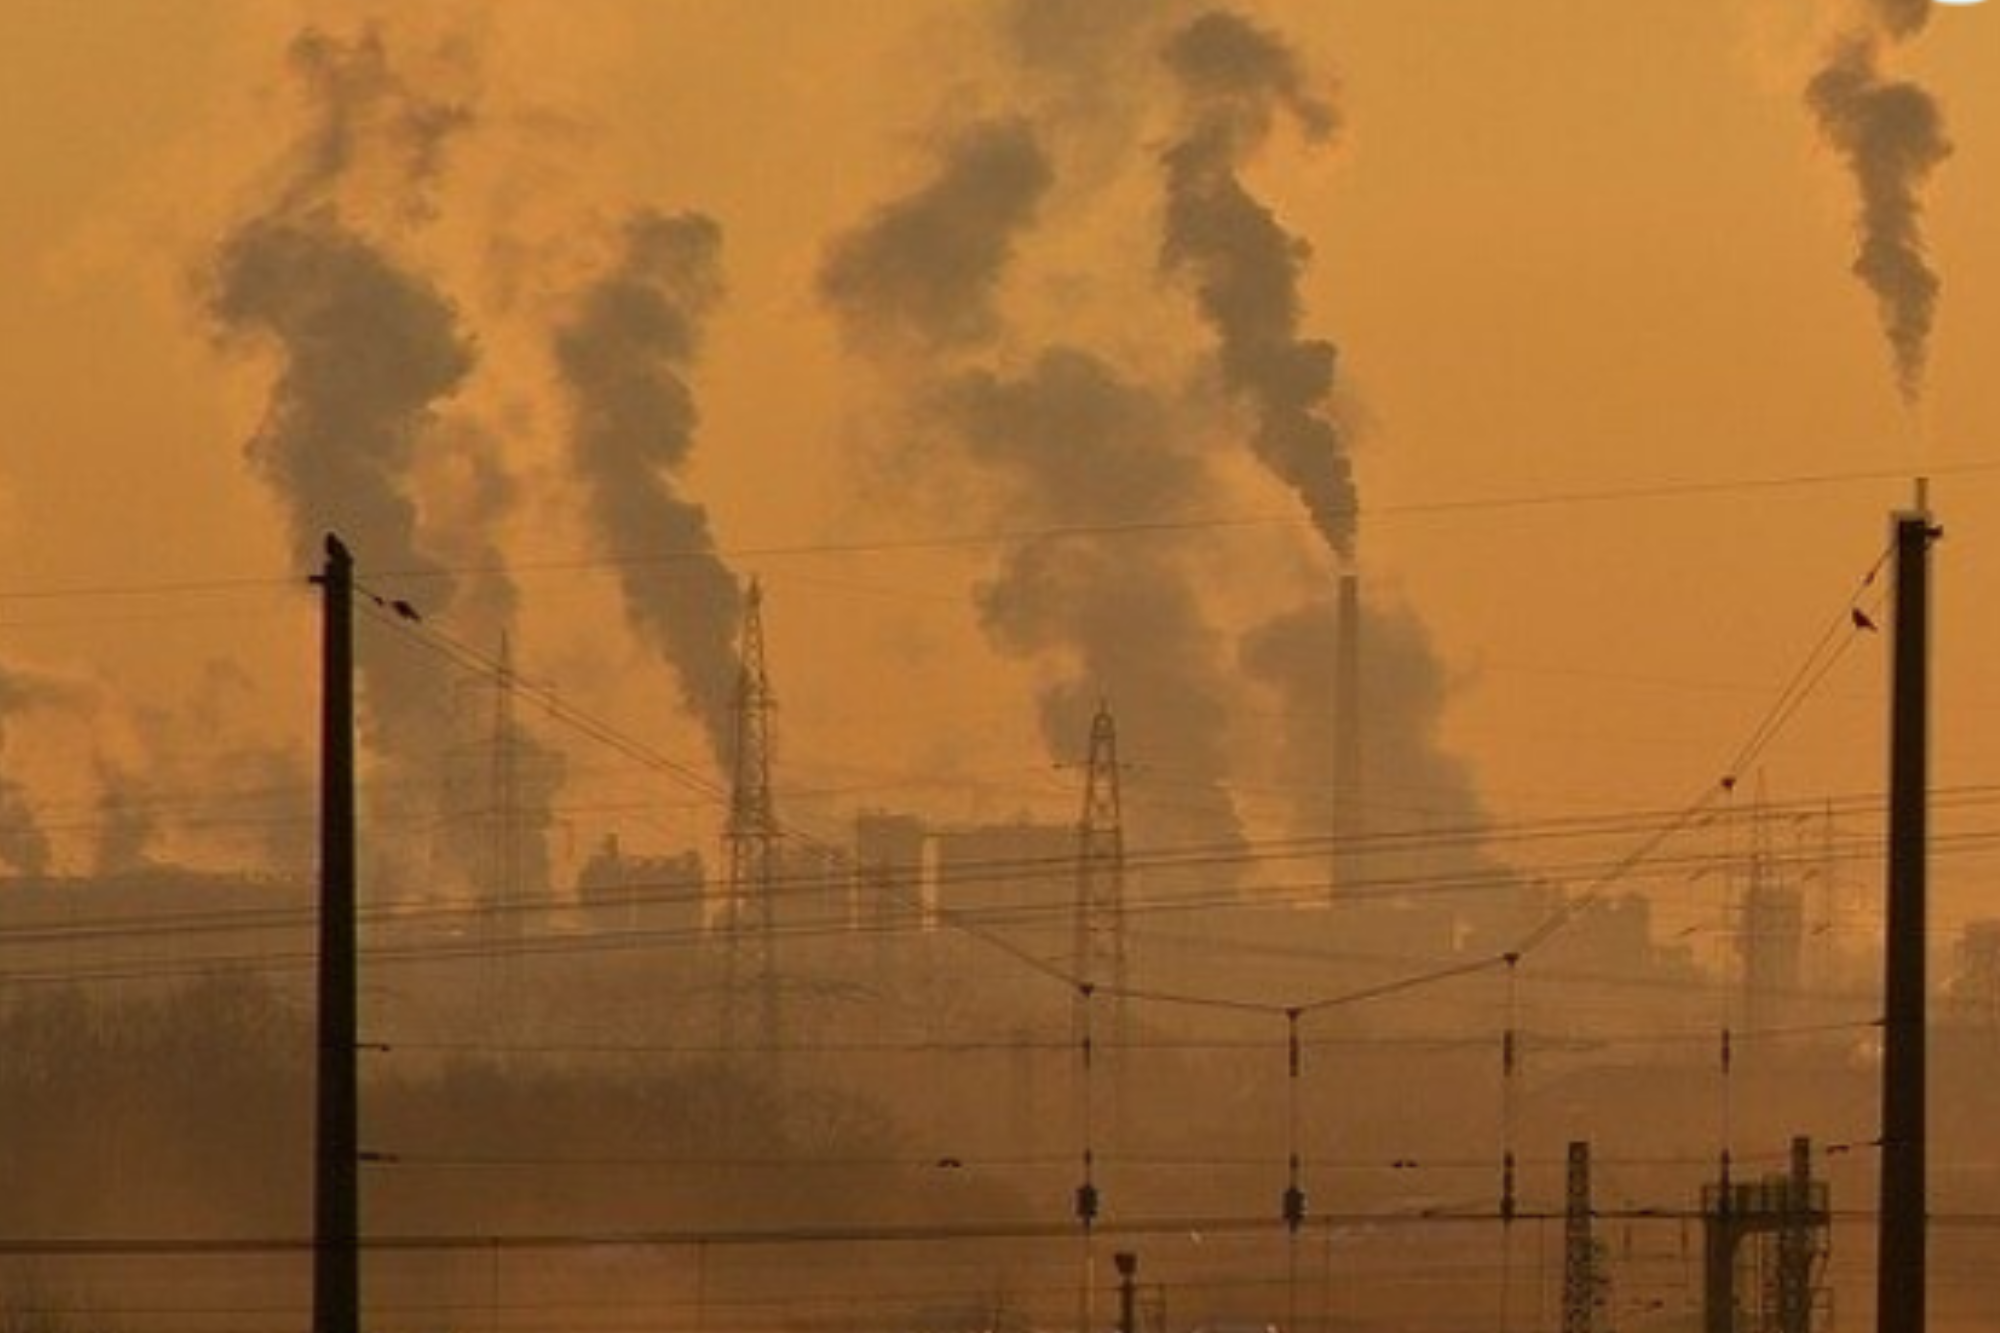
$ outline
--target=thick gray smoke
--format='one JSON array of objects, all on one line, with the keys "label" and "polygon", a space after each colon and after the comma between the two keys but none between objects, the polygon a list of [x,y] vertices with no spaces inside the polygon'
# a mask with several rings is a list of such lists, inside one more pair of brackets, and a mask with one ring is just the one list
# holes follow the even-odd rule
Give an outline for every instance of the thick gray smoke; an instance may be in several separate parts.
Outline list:
[{"label": "thick gray smoke", "polygon": [[1000,16],[1001,33],[1019,88],[1011,95],[1034,109],[1032,117],[1064,160],[1064,183],[1071,191],[1092,191],[1119,179],[1134,157],[1133,146],[1145,132],[1155,90],[1148,80],[1132,78],[1132,71],[1157,45],[1161,34],[1193,8],[1193,0],[1096,0],[1082,5],[1070,0],[1003,0]]},{"label": "thick gray smoke", "polygon": [[0,860],[24,876],[37,877],[45,874],[51,865],[52,847],[31,801],[26,786],[5,770],[9,723],[14,716],[51,701],[48,689],[36,678],[0,665]]},{"label": "thick gray smoke", "polygon": [[1852,270],[1877,298],[1881,322],[1894,359],[1898,385],[1906,402],[1913,403],[1921,396],[1941,280],[1928,262],[1922,229],[1923,191],[1931,175],[1952,151],[1938,103],[1916,83],[1889,77],[1882,68],[1887,47],[1922,28],[1930,0],[1876,0],[1872,10],[1875,26],[1843,36],[1827,64],[1810,82],[1806,99],[1827,142],[1846,160],[1860,192],[1861,209],[1857,222],[1860,248]]},{"label": "thick gray smoke", "polygon": [[827,254],[819,278],[821,296],[842,320],[844,334],[856,345],[878,351],[898,348],[929,354],[991,340],[1000,327],[993,300],[1019,237],[1032,223],[1053,179],[1048,161],[1030,126],[1018,120],[980,122],[958,136],[945,150],[937,174],[917,191],[883,206],[865,224],[835,240]]},{"label": "thick gray smoke", "polygon": [[[1078,535],[1033,541],[1015,548],[978,592],[982,622],[993,643],[1018,656],[1052,655],[1065,662],[1065,675],[1047,689],[1041,702],[1041,727],[1052,754],[1077,753],[1099,701],[1108,694],[1132,754],[1150,755],[1154,781],[1135,792],[1137,810],[1170,808],[1177,842],[1234,842],[1241,833],[1227,790],[1228,741],[1220,648],[1181,560],[1170,546]],[[1020,376],[970,372],[949,387],[942,406],[957,435],[996,484],[1003,510],[1031,524],[1084,525],[1122,516],[1174,514],[1204,492],[1204,472],[1194,460],[1165,446],[1175,429],[1155,397],[1086,352],[1057,347],[1045,352]]]},{"label": "thick gray smoke", "polygon": [[[207,278],[207,311],[226,339],[275,351],[279,365],[262,424],[246,448],[251,466],[283,502],[299,566],[317,566],[323,533],[336,530],[356,553],[364,580],[371,569],[424,577],[412,597],[433,615],[447,608],[455,589],[420,543],[415,471],[438,408],[462,388],[475,360],[452,303],[431,281],[402,262],[364,218],[421,214],[450,136],[470,118],[466,109],[421,95],[393,69],[381,34],[371,31],[351,41],[307,31],[291,47],[292,66],[306,96],[309,118],[275,193],[220,241]],[[427,655],[397,643],[359,654],[366,742],[382,761],[399,810],[422,809],[437,788],[441,755],[450,742],[448,680]]]},{"label": "thick gray smoke", "polygon": [[338,530],[369,567],[428,572],[433,562],[417,547],[417,505],[406,483],[434,406],[457,390],[472,367],[471,345],[460,335],[452,306],[431,283],[404,268],[326,208],[300,216],[256,217],[229,235],[217,257],[209,311],[229,335],[268,341],[283,357],[264,422],[248,446],[250,462],[286,503],[298,560],[314,566],[324,532]]},{"label": "thick gray smoke", "polygon": [[1923,29],[1930,18],[1933,0],[1865,0],[1876,22],[1890,35],[1900,40],[1914,35]]},{"label": "thick gray smoke", "polygon": [[[326,209],[306,215],[256,218],[229,235],[218,258],[209,304],[214,320],[233,337],[262,340],[279,351],[281,367],[263,423],[248,447],[251,464],[285,503],[297,561],[311,568],[323,533],[337,530],[369,568],[427,575],[418,598],[434,613],[448,604],[452,586],[417,542],[418,513],[407,479],[434,407],[457,390],[472,366],[470,345],[460,336],[451,304],[428,282],[400,265]],[[359,655],[370,748],[392,764],[395,781],[411,781],[432,770],[447,739],[444,679],[423,654],[392,648]]]},{"label": "thick gray smoke", "polygon": [[1314,141],[1330,140],[1338,124],[1332,105],[1313,93],[1293,51],[1277,36],[1232,13],[1212,10],[1184,26],[1171,38],[1164,55],[1183,98],[1184,129],[1163,155],[1166,193],[1161,265],[1192,287],[1199,309],[1218,339],[1218,365],[1225,387],[1254,414],[1253,448],[1266,467],[1297,493],[1324,539],[1343,560],[1353,555],[1356,497],[1345,441],[1327,412],[1335,378],[1335,348],[1328,342],[1302,337],[1299,280],[1310,257],[1310,245],[1284,228],[1270,209],[1245,188],[1240,173],[1266,144],[1281,114],[1288,116]]},{"label": "thick gray smoke", "polygon": [[[1313,87],[1296,55],[1282,38],[1231,12],[1215,9],[1181,26],[1166,43],[1165,60],[1181,94],[1182,133],[1162,156],[1165,196],[1162,271],[1189,287],[1216,340],[1220,381],[1252,417],[1251,448],[1264,467],[1296,492],[1330,553],[1343,564],[1354,560],[1359,503],[1346,440],[1331,413],[1337,355],[1332,343],[1303,336],[1299,287],[1312,253],[1243,183],[1242,174],[1264,148],[1283,117],[1314,143],[1329,142],[1339,125],[1336,110]],[[1367,832],[1386,833],[1442,823],[1462,827],[1478,819],[1479,805],[1468,770],[1437,743],[1446,682],[1427,637],[1406,610],[1370,604],[1361,636],[1366,750]],[[1279,752],[1280,774],[1297,793],[1292,824],[1303,835],[1324,834],[1335,811],[1334,676],[1338,620],[1331,587],[1248,632],[1238,648],[1240,666],[1277,695],[1285,721]]]},{"label": "thick gray smoke", "polygon": [[[936,468],[970,463],[995,513],[1021,523],[1071,527],[1184,511],[1204,494],[1201,468],[1172,448],[1173,424],[1152,392],[1123,378],[1101,359],[1077,348],[1046,347],[1017,370],[993,348],[1007,331],[996,307],[1010,265],[1038,217],[1055,178],[1044,146],[1031,125],[1008,119],[975,125],[946,144],[933,175],[830,246],[820,288],[855,349],[883,358],[915,419],[911,461]],[[1031,542],[1015,549],[976,593],[982,626],[991,643],[1007,654],[1055,666],[1040,703],[1040,725],[1052,755],[1078,755],[1100,699],[1114,705],[1129,752],[1149,755],[1162,781],[1131,803],[1141,823],[1150,809],[1182,841],[1234,841],[1240,830],[1223,785],[1227,770],[1225,692],[1219,652],[1186,567],[1169,551],[1082,537]],[[940,441],[952,452],[949,461],[928,452]]]},{"label": "thick gray smoke", "polygon": [[[1476,819],[1479,808],[1474,782],[1465,764],[1440,748],[1438,732],[1449,683],[1421,624],[1404,609],[1369,605],[1361,648],[1371,832],[1432,825],[1461,828]],[[1278,754],[1281,777],[1295,793],[1294,823],[1302,831],[1323,832],[1331,803],[1336,748],[1330,668],[1336,654],[1337,612],[1332,597],[1310,601],[1255,628],[1239,645],[1239,660],[1247,675],[1272,689],[1284,703],[1287,726]]]},{"label": "thick gray smoke", "polygon": [[312,111],[312,121],[295,146],[286,181],[273,212],[308,210],[326,201],[335,188],[351,181],[407,217],[422,218],[432,210],[429,194],[443,170],[450,140],[473,123],[473,112],[466,103],[421,92],[394,66],[382,30],[370,27],[347,41],[310,27],[294,40],[288,52],[290,66]]},{"label": "thick gray smoke", "polygon": [[519,592],[499,536],[521,502],[520,481],[504,462],[504,443],[497,433],[464,414],[455,414],[425,433],[423,456],[418,460],[417,489],[423,497],[423,529],[427,548],[459,572],[453,598],[455,630],[489,646],[512,628],[519,610]]},{"label": "thick gray smoke", "polygon": [[621,588],[629,620],[675,671],[684,700],[705,729],[718,766],[727,772],[732,746],[732,693],[736,670],[735,641],[741,598],[738,580],[717,553],[707,511],[681,493],[696,434],[699,411],[687,378],[701,348],[704,323],[722,294],[719,226],[705,216],[640,213],[628,221],[616,263],[582,294],[575,313],[555,339],[555,356],[573,411],[573,462],[585,486],[590,517],[606,549],[614,552],[669,551],[678,557],[669,566],[624,565]]},{"label": "thick gray smoke", "polygon": [[[1471,769],[1442,745],[1441,721],[1451,684],[1423,625],[1406,607],[1370,602],[1365,608],[1359,653],[1364,800],[1346,829],[1334,824],[1336,836],[1361,835],[1334,861],[1334,889],[1352,907],[1380,904],[1400,887],[1447,882],[1488,886],[1485,892],[1455,892],[1449,901],[1450,933],[1471,951],[1511,946],[1532,922],[1521,915],[1522,903],[1474,834],[1487,820]],[[1338,613],[1333,596],[1309,600],[1254,629],[1238,645],[1243,673],[1273,693],[1286,722],[1276,755],[1276,775],[1292,793],[1291,825],[1300,837],[1323,837],[1338,814],[1336,707],[1331,675],[1337,651]],[[1419,892],[1402,906],[1438,911],[1447,904]]]},{"label": "thick gray smoke", "polygon": [[1177,6],[1160,0],[1098,0],[1081,6],[1068,0],[1011,0],[1002,14],[1002,27],[1022,68],[1035,73],[1083,71],[1103,73],[1128,56],[1135,36],[1159,20],[1163,11]]}]

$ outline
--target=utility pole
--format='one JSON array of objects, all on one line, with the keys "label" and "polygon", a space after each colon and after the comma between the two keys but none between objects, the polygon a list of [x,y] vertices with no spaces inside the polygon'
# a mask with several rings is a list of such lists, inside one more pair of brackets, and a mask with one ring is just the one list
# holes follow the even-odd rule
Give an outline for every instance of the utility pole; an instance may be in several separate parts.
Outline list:
[{"label": "utility pole", "polygon": [[1931,545],[1941,534],[1929,514],[1925,484],[1919,481],[1915,508],[1895,515],[1892,716],[1887,905],[1885,929],[1885,989],[1877,1291],[1877,1333],[1924,1333],[1926,1326],[1927,1226],[1926,1147],[1926,998],[1929,565]]},{"label": "utility pole", "polygon": [[323,593],[321,837],[318,964],[313,1333],[359,1333],[357,993],[356,976],[356,844],[352,630],[353,565],[349,552],[336,536],[327,535],[324,572],[316,579]]}]

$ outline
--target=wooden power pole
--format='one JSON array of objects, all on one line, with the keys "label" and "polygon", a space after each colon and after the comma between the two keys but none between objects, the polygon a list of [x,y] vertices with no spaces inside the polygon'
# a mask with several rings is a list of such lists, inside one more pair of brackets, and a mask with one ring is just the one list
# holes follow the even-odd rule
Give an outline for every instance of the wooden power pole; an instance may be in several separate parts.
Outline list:
[{"label": "wooden power pole", "polygon": [[1927,1227],[1926,1148],[1926,997],[1929,578],[1930,545],[1941,534],[1933,524],[1920,483],[1916,509],[1895,516],[1892,718],[1885,978],[1877,1304],[1877,1333],[1924,1333],[1926,1325]]},{"label": "wooden power pole", "polygon": [[315,1149],[313,1333],[359,1333],[357,993],[356,976],[356,843],[352,634],[352,559],[338,537],[327,536],[324,572],[316,579],[323,593],[322,741]]}]

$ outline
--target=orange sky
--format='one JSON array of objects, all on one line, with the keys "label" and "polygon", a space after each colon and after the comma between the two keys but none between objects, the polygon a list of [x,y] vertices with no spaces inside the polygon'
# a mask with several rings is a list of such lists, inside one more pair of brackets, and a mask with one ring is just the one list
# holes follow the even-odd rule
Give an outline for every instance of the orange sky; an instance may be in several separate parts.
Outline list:
[{"label": "orange sky", "polygon": [[[1989,684],[2000,636],[1984,590],[2000,585],[2000,381],[1988,366],[2000,319],[2000,11],[1941,10],[1907,63],[1944,101],[1957,150],[1931,191],[1929,229],[1944,292],[1922,432],[1903,416],[1870,300],[1849,275],[1851,184],[1817,141],[1799,96],[1837,6],[1806,16],[1792,0],[1264,0],[1250,6],[1338,81],[1347,129],[1329,155],[1284,139],[1252,182],[1314,249],[1307,327],[1341,346],[1343,413],[1361,423],[1362,566],[1371,588],[1416,610],[1457,681],[1443,730],[1502,819],[1676,806],[1714,779],[1877,553],[1908,484],[1891,478],[1749,488],[1741,480],[1936,470],[1939,548],[1937,783],[2000,780],[2000,712]],[[205,740],[184,722],[209,663],[232,662],[254,686],[227,720],[242,735],[305,743],[311,726],[312,604],[301,586],[110,594],[101,589],[293,578],[278,506],[242,463],[270,365],[217,347],[190,293],[203,258],[264,184],[297,126],[282,49],[303,20],[351,31],[354,7],[215,0],[13,0],[0,118],[0,662],[73,682],[88,704],[19,722],[6,758],[54,825],[87,822],[93,746],[132,763]],[[587,265],[627,206],[704,210],[722,223],[728,289],[696,380],[703,413],[695,487],[730,549],[978,531],[987,521],[907,496],[871,466],[886,419],[878,389],[842,352],[812,285],[827,240],[920,179],[940,126],[1017,99],[981,5],[964,0],[516,1],[505,6],[394,6],[387,40],[421,69],[442,40],[474,53],[483,109],[406,253],[454,293],[485,354],[466,406],[501,431],[529,497],[502,540],[526,566],[590,557],[538,342],[564,311],[560,278]],[[1067,812],[1071,778],[1052,771],[1035,734],[1031,672],[982,644],[965,597],[990,549],[764,557],[787,785],[850,788],[846,803],[926,805],[948,816]],[[1019,322],[1194,377],[1206,336],[1184,303],[1154,281],[1157,120],[1087,146],[1100,180],[1056,204],[1008,298]],[[699,766],[699,738],[618,616],[607,571],[523,569],[522,665],[584,708]],[[1786,799],[1878,789],[1884,767],[1881,645],[1867,641],[1833,675],[1765,758],[1770,791]],[[1210,544],[1217,615],[1267,606],[1319,566],[1299,526],[1176,537]],[[1245,710],[1241,803],[1260,828],[1282,807],[1260,774],[1273,720]],[[1284,515],[1291,500],[1246,465],[1232,465],[1212,515]],[[1439,501],[1523,500],[1716,484],[1705,495],[1442,509]],[[627,834],[657,844],[713,837],[686,815],[658,815]],[[601,806],[643,797],[650,779],[604,772],[579,783]],[[1957,908],[1975,911],[1982,862],[1959,858],[1940,870]],[[574,819],[579,838],[614,822],[601,811]],[[910,789],[943,773],[964,787]]]}]

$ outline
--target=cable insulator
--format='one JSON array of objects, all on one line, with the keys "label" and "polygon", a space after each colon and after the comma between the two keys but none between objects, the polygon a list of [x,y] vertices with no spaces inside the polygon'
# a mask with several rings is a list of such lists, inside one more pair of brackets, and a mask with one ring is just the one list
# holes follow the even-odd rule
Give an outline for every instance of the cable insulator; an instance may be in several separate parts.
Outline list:
[{"label": "cable insulator", "polygon": [[1091,1228],[1099,1213],[1100,1203],[1099,1191],[1093,1183],[1087,1181],[1078,1187],[1075,1197],[1076,1216],[1085,1229]]},{"label": "cable insulator", "polygon": [[1282,1202],[1283,1217],[1289,1230],[1295,1233],[1300,1230],[1306,1218],[1307,1204],[1306,1194],[1300,1186],[1292,1184],[1284,1192]]},{"label": "cable insulator", "polygon": [[1503,1153],[1502,1194],[1500,1208],[1500,1214],[1502,1222],[1510,1225],[1515,1219],[1517,1210],[1516,1195],[1516,1162],[1515,1155],[1511,1149]]}]

